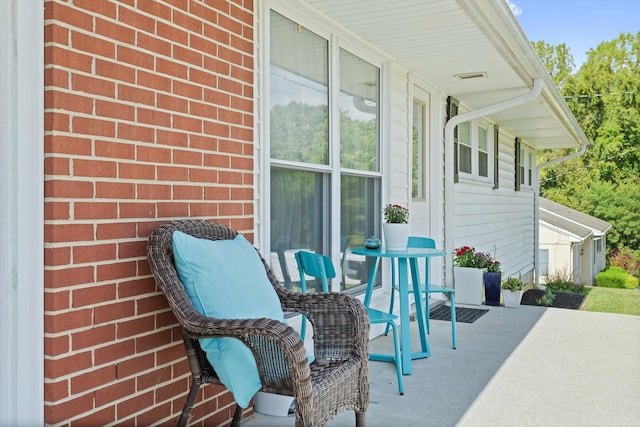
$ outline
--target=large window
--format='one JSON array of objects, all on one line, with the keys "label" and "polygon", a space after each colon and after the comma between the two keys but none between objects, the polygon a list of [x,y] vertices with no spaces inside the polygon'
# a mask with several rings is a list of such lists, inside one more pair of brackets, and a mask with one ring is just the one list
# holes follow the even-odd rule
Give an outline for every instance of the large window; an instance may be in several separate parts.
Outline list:
[{"label": "large window", "polygon": [[368,278],[368,267],[364,258],[353,255],[348,248],[362,245],[368,235],[380,235],[380,197],[381,191],[379,119],[380,67],[329,40],[330,36],[322,36],[272,10],[270,20],[269,122],[270,164],[270,241],[272,252],[271,262],[275,272],[287,287],[294,288],[300,283],[293,255],[300,248],[332,256],[337,271],[342,273],[339,281],[341,290],[356,289],[362,286]]},{"label": "large window", "polygon": [[490,182],[494,171],[493,163],[495,160],[492,155],[494,146],[494,136],[488,124],[479,120],[474,120],[469,122],[464,122],[458,125],[458,171],[460,176],[469,179]]}]

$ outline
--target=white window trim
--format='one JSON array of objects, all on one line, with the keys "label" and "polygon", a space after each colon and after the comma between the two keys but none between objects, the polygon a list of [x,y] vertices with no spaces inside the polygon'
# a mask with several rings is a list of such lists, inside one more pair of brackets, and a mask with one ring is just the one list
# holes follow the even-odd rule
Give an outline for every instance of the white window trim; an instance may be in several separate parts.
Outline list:
[{"label": "white window trim", "polygon": [[[466,173],[460,169],[460,161],[458,158],[458,170],[459,180],[473,181],[493,185],[494,169],[493,165],[494,159],[494,144],[498,142],[494,141],[493,123],[480,119],[470,120],[471,158],[471,173]],[[479,176],[479,164],[478,157],[479,153],[478,132],[479,127],[486,129],[486,136],[487,146],[486,150],[487,156],[487,177]],[[460,156],[460,145],[464,145],[459,142],[458,151],[457,155]]]}]

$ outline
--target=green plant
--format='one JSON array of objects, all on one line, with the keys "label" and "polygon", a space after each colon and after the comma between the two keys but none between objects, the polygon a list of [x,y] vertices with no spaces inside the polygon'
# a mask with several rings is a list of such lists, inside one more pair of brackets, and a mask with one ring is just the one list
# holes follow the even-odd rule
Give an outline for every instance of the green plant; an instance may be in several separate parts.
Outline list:
[{"label": "green plant", "polygon": [[608,267],[608,268],[600,272],[596,275],[595,282],[596,286],[601,287],[631,289],[638,287],[638,279],[630,275],[622,267]]},{"label": "green plant", "polygon": [[548,274],[545,279],[544,282],[546,288],[558,292],[563,292],[583,294],[584,292],[584,285],[573,281],[572,276],[568,271],[564,270],[557,270]]},{"label": "green plant", "polygon": [[508,290],[515,291],[524,289],[527,285],[518,278],[512,277],[511,277],[502,283],[501,288],[505,290]]},{"label": "green plant", "polygon": [[540,298],[536,299],[537,304],[546,306],[550,306],[553,302],[556,296],[550,289],[547,289],[543,295]]},{"label": "green plant", "polygon": [[619,289],[590,287],[585,287],[587,294],[586,300],[582,310],[597,312],[605,312],[640,316],[640,292],[630,289]]},{"label": "green plant", "polygon": [[409,214],[409,210],[401,205],[395,204],[387,204],[383,211],[384,218],[387,223],[408,223]]},{"label": "green plant", "polygon": [[500,263],[492,258],[490,254],[477,251],[472,247],[465,246],[455,249],[455,256],[453,260],[453,266],[485,269],[486,267],[487,272],[500,272]]}]

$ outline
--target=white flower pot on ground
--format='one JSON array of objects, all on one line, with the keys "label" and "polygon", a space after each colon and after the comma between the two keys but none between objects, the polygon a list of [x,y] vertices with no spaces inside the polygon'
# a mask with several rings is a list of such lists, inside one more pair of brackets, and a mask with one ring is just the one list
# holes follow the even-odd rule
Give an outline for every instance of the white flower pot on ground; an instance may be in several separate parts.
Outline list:
[{"label": "white flower pot on ground", "polygon": [[502,296],[505,307],[517,307],[520,305],[523,291],[521,290],[512,291],[510,290],[502,289]]},{"label": "white flower pot on ground", "polygon": [[461,304],[482,305],[483,283],[483,269],[466,267],[454,267],[453,271],[454,275],[455,300],[456,304]]}]

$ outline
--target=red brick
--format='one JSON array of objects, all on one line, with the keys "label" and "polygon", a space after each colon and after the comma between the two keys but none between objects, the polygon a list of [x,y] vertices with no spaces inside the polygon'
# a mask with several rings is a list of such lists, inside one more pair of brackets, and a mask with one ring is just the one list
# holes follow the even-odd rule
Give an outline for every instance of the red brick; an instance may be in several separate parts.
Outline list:
[{"label": "red brick", "polygon": [[159,405],[157,404],[147,411],[141,414],[136,416],[136,425],[144,426],[157,425],[161,419],[168,417],[172,414],[172,406],[170,402],[163,404]]},{"label": "red brick", "polygon": [[68,46],[69,44],[69,29],[59,25],[51,24],[47,24],[44,28],[45,41]]},{"label": "red brick", "polygon": [[203,130],[203,124],[202,120],[195,118],[186,116],[178,115],[172,115],[172,127],[175,129],[180,129],[185,130],[190,132],[201,133]]},{"label": "red brick", "polygon": [[[162,294],[156,294],[158,295],[153,295],[142,298],[137,299],[137,304],[136,315],[141,315],[168,309],[166,297]],[[142,350],[138,349],[139,353]]]},{"label": "red brick", "polygon": [[121,242],[118,243],[118,259],[126,259],[146,256],[147,240],[139,240],[137,241]]},{"label": "red brick", "polygon": [[108,264],[98,265],[96,267],[96,281],[118,280],[130,277],[135,277],[137,273],[136,264],[132,260],[127,262],[112,262]]},{"label": "red brick", "polygon": [[203,155],[197,151],[177,150],[173,150],[173,160],[174,164],[181,164],[194,165],[199,166],[203,164]]},{"label": "red brick", "polygon": [[[66,220],[70,219],[70,202],[46,202],[44,206],[44,220]],[[51,265],[56,265],[54,264],[48,264]]]},{"label": "red brick", "polygon": [[131,102],[138,103],[146,105],[154,106],[155,102],[155,95],[153,91],[135,86],[130,86],[122,83],[118,83],[118,99]]},{"label": "red brick", "polygon": [[97,2],[94,0],[74,0],[73,4],[77,7],[98,14],[103,15],[109,18],[116,18],[116,6],[108,2]]},{"label": "red brick", "polygon": [[204,164],[205,166],[221,168],[230,168],[231,162],[231,157],[228,155],[220,153],[215,153],[213,154],[205,154],[205,160]]},{"label": "red brick", "polygon": [[94,367],[90,372],[76,376],[71,379],[71,394],[78,394],[88,390],[94,389],[104,384],[112,383],[115,379],[115,366],[105,366],[107,367],[98,368]]},{"label": "red brick", "polygon": [[230,66],[231,65],[223,61],[218,58],[212,58],[205,56],[204,60],[205,64],[204,63],[204,68],[210,71],[222,76],[229,75]]},{"label": "red brick", "polygon": [[170,110],[178,112],[187,113],[189,112],[189,102],[185,99],[174,96],[170,94],[158,93],[156,106],[161,109]]},{"label": "red brick", "polygon": [[179,81],[175,81],[173,85],[173,93],[178,95],[193,99],[202,100],[203,98],[203,88],[198,85]]},{"label": "red brick", "polygon": [[45,197],[60,198],[67,198],[80,199],[93,197],[93,185],[91,182],[56,180],[46,180],[44,184],[44,191]]},{"label": "red brick", "polygon": [[242,114],[241,112],[229,110],[221,107],[218,111],[218,119],[224,123],[239,125],[242,125]]},{"label": "red brick", "polygon": [[136,110],[137,122],[157,126],[167,127],[171,127],[171,115],[168,113],[160,111],[154,109],[150,109],[138,107]]},{"label": "red brick", "polygon": [[206,187],[205,190],[205,200],[214,200],[218,201],[223,200],[230,200],[230,191],[228,187]]},{"label": "red brick", "polygon": [[44,364],[44,371],[45,379],[55,379],[59,377],[69,375],[69,374],[87,369],[92,366],[91,361],[91,352],[84,352],[78,353],[66,357],[54,359],[45,359]]},{"label": "red brick", "polygon": [[184,132],[177,132],[166,130],[158,129],[156,133],[157,139],[158,144],[168,145],[172,146],[187,147],[188,145],[188,134]]},{"label": "red brick", "polygon": [[54,242],[59,243],[64,242],[85,241],[89,241],[93,240],[94,233],[93,224],[45,224],[44,230],[45,242],[49,243]]},{"label": "red brick", "polygon": [[127,396],[133,396],[135,393],[135,382],[132,378],[127,380],[112,383],[103,388],[100,389],[95,392],[95,405],[99,407],[123,398]]},{"label": "red brick", "polygon": [[117,199],[135,199],[135,184],[131,183],[102,182],[101,182],[96,182],[96,198]]},{"label": "red brick", "polygon": [[[179,400],[183,405],[186,398],[179,395],[186,395],[189,386],[189,382],[188,378],[183,378],[175,381],[166,385],[158,387],[155,391],[156,399],[157,402],[162,402],[171,399],[175,399],[177,395],[181,397],[175,400]],[[211,388],[211,385],[206,386]],[[180,410],[182,409],[180,406]]]},{"label": "red brick", "polygon": [[87,416],[80,418],[74,420],[70,422],[70,427],[102,426],[109,425],[113,423],[116,419],[115,406],[111,406],[100,410],[94,410]]},{"label": "red brick", "polygon": [[136,71],[136,81],[139,86],[148,88],[155,91],[171,92],[172,82],[170,78],[161,75],[155,72],[148,72],[140,69]]},{"label": "red brick", "polygon": [[160,55],[168,57],[172,56],[171,55],[171,43],[165,39],[157,37],[153,35],[142,32],[138,32],[137,43],[138,48],[153,52]]},{"label": "red brick", "polygon": [[128,358],[134,354],[135,354],[135,340],[133,339],[110,343],[106,346],[98,348],[94,350],[94,361],[95,365],[100,365],[122,359]]},{"label": "red brick", "polygon": [[129,237],[134,237],[136,234],[136,227],[135,223],[114,223],[110,224],[96,224],[96,236],[97,240],[104,240],[119,239]]},{"label": "red brick", "polygon": [[75,50],[109,58],[114,58],[115,52],[115,44],[111,41],[85,34],[73,31],[71,35],[72,48]]},{"label": "red brick", "polygon": [[89,393],[64,402],[56,402],[52,405],[45,405],[44,410],[44,416],[45,424],[56,424],[69,419],[77,414],[81,414],[89,411],[93,409],[93,394]]},{"label": "red brick", "polygon": [[69,335],[62,335],[64,336],[52,337],[44,337],[44,355],[53,357],[54,356],[58,356],[69,352],[70,348]]},{"label": "red brick", "polygon": [[120,282],[118,285],[118,294],[120,298],[125,298],[139,296],[157,292],[155,286],[154,278],[147,278],[142,279],[138,278],[135,278],[131,280]]},{"label": "red brick", "polygon": [[45,402],[53,402],[65,399],[69,396],[69,387],[68,380],[63,380],[56,382],[45,382],[44,387],[44,396]]},{"label": "red brick", "polygon": [[162,365],[174,361],[178,361],[186,357],[186,352],[182,340],[169,347],[158,350],[157,355],[157,364]]},{"label": "red brick", "polygon": [[54,270],[47,269],[44,273],[45,282],[45,286],[52,289],[69,286],[94,282],[94,266],[84,266],[82,267],[72,267],[64,269]]},{"label": "red brick", "polygon": [[72,334],[72,350],[75,351],[96,346],[114,341],[116,332],[114,324],[107,325],[98,327],[94,327],[88,330],[81,332],[76,332]]},{"label": "red brick", "polygon": [[217,203],[195,203],[191,202],[189,205],[189,210],[190,216],[195,217],[213,217],[217,216]]},{"label": "red brick", "polygon": [[155,129],[141,126],[137,125],[132,125],[125,123],[118,123],[118,139],[127,139],[131,141],[153,142],[155,139]]},{"label": "red brick", "polygon": [[[102,19],[96,16],[95,21],[95,33],[104,36],[109,39],[119,41],[128,44],[133,44],[135,41],[135,31],[132,29],[113,21]],[[92,0],[88,0],[92,3],[96,2]]]},{"label": "red brick", "polygon": [[172,16],[172,20],[174,24],[182,28],[185,28],[191,32],[198,33],[203,33],[203,24],[201,20],[197,19],[190,15],[183,13],[178,10],[174,10]]},{"label": "red brick", "polygon": [[61,175],[70,176],[70,160],[67,158],[57,158],[49,156],[46,156],[44,160],[44,171],[45,175]]},{"label": "red brick", "polygon": [[154,354],[148,354],[146,355],[139,356],[126,360],[122,361],[117,364],[117,379],[123,379],[127,377],[135,375],[142,371],[150,369],[154,367]]},{"label": "red brick", "polygon": [[218,142],[217,138],[206,136],[193,134],[189,136],[189,147],[201,150],[217,151],[218,147]]},{"label": "red brick", "polygon": [[69,132],[70,128],[70,116],[67,114],[58,113],[54,112],[45,112],[44,119],[45,129],[52,131]]},{"label": "red brick", "polygon": [[166,200],[171,198],[171,186],[167,185],[157,184],[137,184],[137,199],[145,200]]},{"label": "red brick", "polygon": [[171,330],[166,329],[155,333],[136,338],[136,353],[142,353],[165,345],[171,342]]},{"label": "red brick", "polygon": [[164,203],[160,202],[162,203],[158,203],[158,216],[163,218],[178,217],[189,217],[188,203],[180,203],[168,202]]},{"label": "red brick", "polygon": [[96,108],[96,115],[100,117],[104,117],[117,119],[121,120],[132,121],[135,119],[135,110],[134,106],[124,105],[121,103],[112,102],[100,100],[95,100]]},{"label": "red brick", "polygon": [[123,301],[94,308],[94,324],[98,325],[103,323],[110,322],[115,320],[133,316],[135,313],[135,303],[132,301]]},{"label": "red brick", "polygon": [[116,58],[118,62],[123,62],[137,67],[141,67],[146,69],[153,70],[155,61],[153,56],[135,49],[129,48],[118,44],[116,52]]},{"label": "red brick", "polygon": [[119,9],[119,13],[118,17],[120,22],[128,25],[134,28],[150,33],[154,33],[155,31],[156,22],[154,19],[144,15],[132,9],[121,7]]},{"label": "red brick", "polygon": [[50,46],[45,46],[44,53],[44,64],[55,64],[56,67],[70,69],[90,73],[92,70],[92,66],[93,60],[91,56],[82,53],[71,51],[67,48],[59,46],[52,45]]},{"label": "red brick", "polygon": [[154,322],[154,318],[151,314],[151,316],[138,317],[134,319],[130,320],[126,320],[118,323],[117,334],[117,338],[120,339],[130,337],[139,334],[155,330]]},{"label": "red brick", "polygon": [[202,117],[211,120],[217,120],[218,116],[218,107],[214,105],[205,103],[195,102],[189,102],[189,114],[192,116]]},{"label": "red brick", "polygon": [[[70,73],[66,70],[62,70],[54,67],[44,69],[44,84],[46,88],[54,87],[66,89],[69,87],[69,77]],[[49,106],[45,104],[45,108],[48,108]]]},{"label": "red brick", "polygon": [[130,66],[99,58],[96,61],[95,71],[96,75],[102,77],[132,84],[135,84],[135,68]]},{"label": "red brick", "polygon": [[116,86],[114,82],[100,78],[84,75],[74,73],[71,77],[72,88],[74,91],[81,92],[113,98],[115,95],[115,90]]},{"label": "red brick", "polygon": [[204,133],[211,136],[224,137],[230,137],[230,126],[226,124],[217,122],[210,122],[206,121],[204,124]]},{"label": "red brick", "polygon": [[156,58],[156,71],[161,74],[168,75],[182,79],[186,79],[189,78],[188,67],[184,65],[175,62],[160,58]]},{"label": "red brick", "polygon": [[132,160],[135,159],[135,152],[136,148],[133,144],[123,143],[119,143],[111,141],[95,141],[95,155],[98,157],[102,157],[122,159]]},{"label": "red brick", "polygon": [[156,205],[153,203],[147,203],[141,202],[139,203],[119,203],[120,211],[119,218],[156,218]]},{"label": "red brick", "polygon": [[203,190],[202,186],[191,186],[177,185],[173,187],[173,200],[203,200]]},{"label": "red brick", "polygon": [[189,40],[189,44],[190,48],[203,53],[210,56],[215,57],[217,56],[218,44],[211,41],[211,39],[205,37],[201,37],[191,33]]},{"label": "red brick", "polygon": [[[47,135],[45,138],[45,151],[48,152],[58,154],[70,154],[86,156],[92,155],[92,143],[90,138],[79,138],[66,135]],[[79,99],[84,100],[90,99],[83,96]]]},{"label": "red brick", "polygon": [[170,40],[177,44],[186,45],[188,44],[188,33],[182,29],[174,25],[167,24],[163,22],[158,22],[157,29],[157,35],[163,39]]},{"label": "red brick", "polygon": [[154,402],[153,395],[153,391],[142,394],[137,394],[126,400],[117,404],[117,409],[118,419],[122,419],[130,415],[141,411],[145,409],[153,406]]},{"label": "red brick", "polygon": [[118,207],[116,202],[76,202],[74,205],[74,217],[76,220],[93,219],[108,219],[117,217],[117,213]]},{"label": "red brick", "polygon": [[[107,285],[92,285],[91,287],[80,289],[76,289],[72,291],[72,307],[78,308],[114,300],[117,296],[116,291],[116,284],[109,284]],[[115,245],[107,245],[111,246],[115,247]]]},{"label": "red brick", "polygon": [[44,294],[44,307],[47,312],[65,310],[70,308],[70,291],[51,291],[47,290]]},{"label": "red brick", "polygon": [[73,131],[79,134],[86,134],[94,136],[115,137],[115,123],[107,120],[100,120],[93,118],[77,117],[73,117],[72,121]]},{"label": "red brick", "polygon": [[118,166],[118,174],[119,178],[124,179],[130,179],[151,180],[155,179],[156,175],[156,167],[152,165],[147,165],[136,163],[120,163]]},{"label": "red brick", "polygon": [[91,114],[93,113],[93,99],[90,98],[84,95],[80,95],[72,93],[66,93],[53,90],[45,91],[45,104],[54,109]]}]

